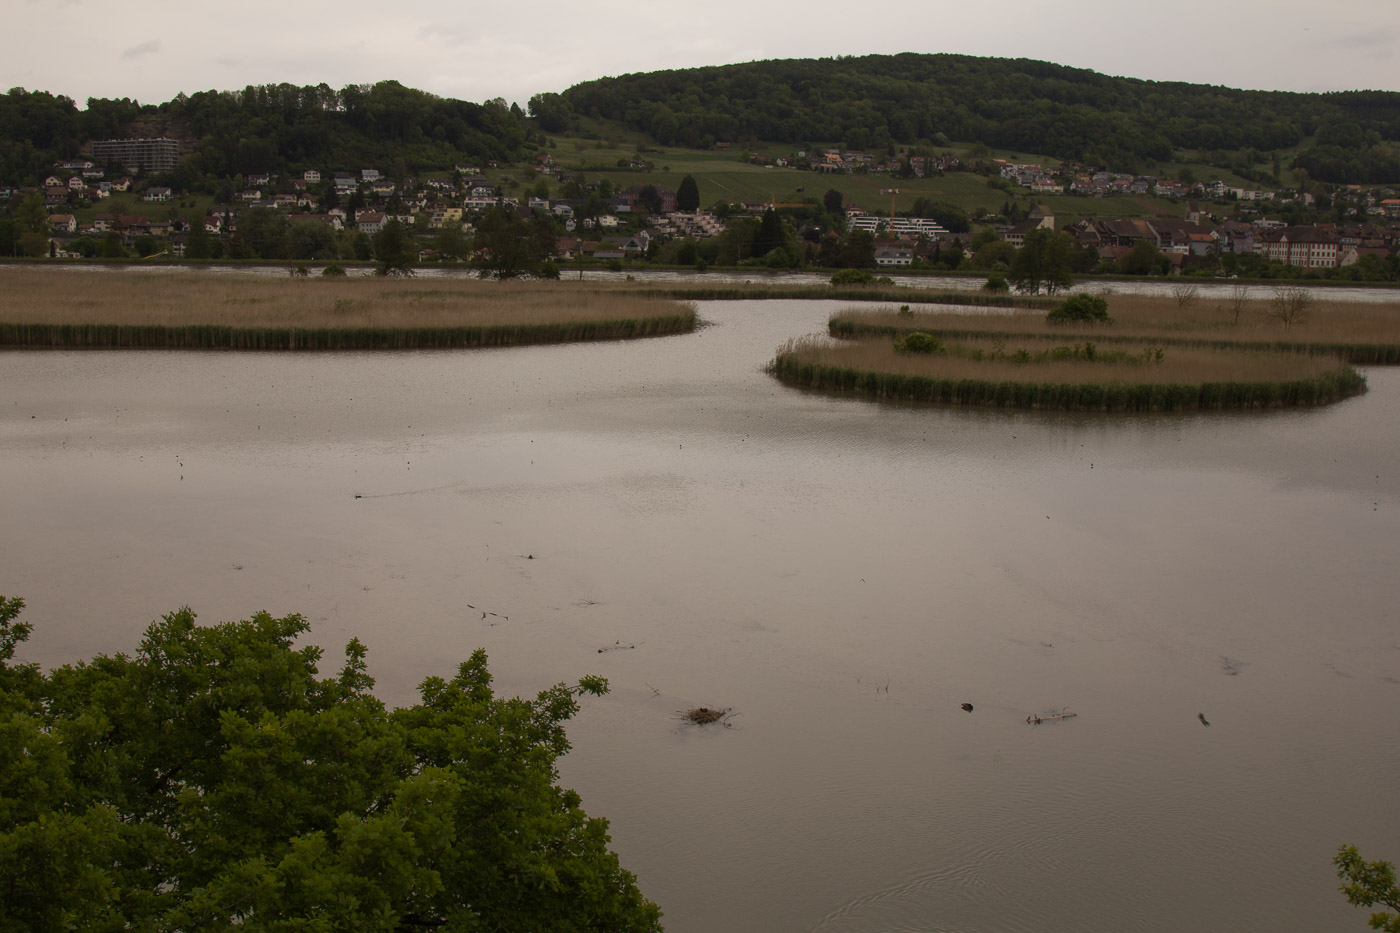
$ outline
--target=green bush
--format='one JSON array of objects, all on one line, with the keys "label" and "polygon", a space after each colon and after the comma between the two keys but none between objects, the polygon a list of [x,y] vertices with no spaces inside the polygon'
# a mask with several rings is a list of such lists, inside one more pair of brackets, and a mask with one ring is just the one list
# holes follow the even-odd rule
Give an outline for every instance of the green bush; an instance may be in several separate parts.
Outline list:
[{"label": "green bush", "polygon": [[909,354],[930,354],[943,352],[943,346],[940,340],[925,331],[911,331],[895,341],[894,347],[897,352]]},{"label": "green bush", "polygon": [[872,274],[866,270],[851,268],[838,270],[831,278],[831,285],[836,286],[870,284],[873,280]]},{"label": "green bush", "polygon": [[1005,292],[1009,291],[1009,283],[1003,275],[994,271],[988,278],[982,287],[984,291],[995,292]]},{"label": "green bush", "polygon": [[1112,319],[1107,312],[1107,301],[1102,297],[1081,294],[1072,296],[1049,312],[1046,317],[1047,323],[1111,323]]},{"label": "green bush", "polygon": [[331,263],[323,268],[321,275],[325,277],[344,277],[347,273],[343,267],[336,263]]}]

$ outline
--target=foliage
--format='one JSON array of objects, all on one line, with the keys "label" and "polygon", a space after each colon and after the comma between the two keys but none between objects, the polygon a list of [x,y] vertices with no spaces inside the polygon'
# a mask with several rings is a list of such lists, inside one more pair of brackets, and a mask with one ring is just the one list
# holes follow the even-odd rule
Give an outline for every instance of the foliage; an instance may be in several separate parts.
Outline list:
[{"label": "foliage", "polygon": [[572,109],[559,93],[542,93],[534,95],[529,101],[528,106],[529,115],[537,121],[543,130],[553,133],[561,133],[568,129],[572,116]]},{"label": "foliage", "polygon": [[[556,762],[569,748],[563,725],[578,711],[578,696],[607,691],[601,677],[549,688],[532,700],[495,697],[484,652],[476,651],[450,679],[429,677],[415,706],[390,711],[372,695],[364,645],[352,639],[338,675],[318,676],[319,648],[294,646],[310,626],[298,615],[200,627],[186,608],[150,624],[135,655],[104,656],[48,672],[0,664],[0,912],[0,930],[92,929],[398,930],[440,927],[458,930],[659,930],[659,910],[645,900],[608,846],[607,823],[583,813],[578,796],[557,786]],[[13,621],[21,604],[0,599],[0,658],[29,632]]]},{"label": "foliage", "polygon": [[676,194],[676,205],[678,211],[695,211],[700,207],[701,199],[697,183],[692,175],[687,174],[679,184]]},{"label": "foliage", "polygon": [[1368,145],[1362,143],[1354,147],[1345,147],[1337,145],[1320,145],[1302,150],[1293,159],[1294,169],[1304,169],[1311,178],[1338,184],[1392,184],[1400,180],[1400,150],[1378,144]]},{"label": "foliage", "polygon": [[321,274],[324,277],[345,277],[347,274],[345,269],[337,263],[330,263],[323,268]]},{"label": "foliage", "polygon": [[786,242],[786,231],[781,218],[775,210],[769,208],[762,216],[759,228],[753,242],[753,255],[758,256],[767,256],[772,252],[783,247]]},{"label": "foliage", "polygon": [[389,220],[374,237],[373,242],[377,265],[375,270],[377,275],[413,275],[413,269],[417,262],[417,246],[402,223],[397,220]]},{"label": "foliage", "polygon": [[1381,91],[1311,94],[1235,90],[1221,87],[1118,78],[1040,61],[982,58],[962,54],[908,54],[769,61],[603,78],[574,86],[563,94],[577,114],[595,113],[652,134],[662,143],[696,147],[704,139],[735,141],[758,139],[802,145],[811,140],[845,140],[851,148],[884,148],[891,142],[913,143],[937,137],[979,141],[989,146],[1102,163],[1128,171],[1143,161],[1172,159],[1173,150],[1275,150],[1295,146],[1321,125],[1356,123],[1387,139],[1400,138],[1400,94]]},{"label": "foliage", "polygon": [[911,331],[896,339],[894,343],[894,348],[898,353],[911,354],[930,354],[942,352],[944,348],[942,342],[931,334],[923,331]]},{"label": "foliage", "polygon": [[1078,294],[1070,297],[1049,312],[1046,316],[1047,323],[1111,323],[1112,319],[1107,312],[1107,301],[1102,297],[1085,294]]},{"label": "foliage", "polygon": [[1165,274],[1169,267],[1169,260],[1154,243],[1144,238],[1135,241],[1128,254],[1123,257],[1120,264],[1123,272],[1134,275]]},{"label": "foliage", "polygon": [[77,157],[84,141],[123,136],[136,120],[155,121],[193,142],[193,151],[160,180],[180,189],[214,193],[220,179],[240,174],[370,166],[393,167],[398,159],[406,171],[449,170],[463,159],[518,161],[525,153],[526,133],[520,119],[501,102],[474,103],[439,97],[388,80],[372,85],[349,85],[337,91],[324,84],[300,87],[289,84],[249,86],[240,91],[202,91],[155,106],[125,100],[88,99],[86,111],[79,111],[72,99],[16,88],[0,98],[0,184],[35,184],[57,159]]},{"label": "foliage", "polygon": [[873,280],[873,275],[866,270],[853,268],[845,268],[840,270],[831,277],[831,285],[836,286],[870,284]]},{"label": "foliage", "polygon": [[1050,295],[1073,284],[1071,265],[1073,254],[1073,246],[1069,235],[1042,227],[1029,231],[1025,236],[1023,246],[1017,250],[1010,266],[1009,280],[1019,291],[1038,295],[1043,287]]},{"label": "foliage", "polygon": [[502,208],[492,208],[479,223],[472,243],[477,255],[476,264],[483,276],[491,276],[502,279],[538,274],[544,260],[551,254],[554,243],[554,231],[549,221],[542,218],[526,220],[513,211]]},{"label": "foliage", "polygon": [[951,233],[967,233],[971,228],[971,223],[966,211],[957,205],[918,196],[913,203],[912,216],[933,219]]},{"label": "foliage", "polygon": [[1009,291],[1010,286],[1006,279],[1001,273],[993,272],[988,277],[982,288],[986,291],[997,293]]},{"label": "foliage", "polygon": [[1353,906],[1371,907],[1377,904],[1390,908],[1394,913],[1374,912],[1369,919],[1370,928],[1390,933],[1400,933],[1400,893],[1393,864],[1387,861],[1365,862],[1355,846],[1343,845],[1333,860],[1342,884],[1339,889]]}]

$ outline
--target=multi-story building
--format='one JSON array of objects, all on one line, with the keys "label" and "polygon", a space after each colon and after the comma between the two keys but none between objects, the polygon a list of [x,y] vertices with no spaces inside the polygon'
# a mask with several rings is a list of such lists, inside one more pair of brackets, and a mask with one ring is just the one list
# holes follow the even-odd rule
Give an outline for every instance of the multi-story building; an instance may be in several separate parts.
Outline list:
[{"label": "multi-story building", "polygon": [[99,161],[120,163],[129,171],[142,171],[149,172],[168,171],[175,168],[179,159],[179,144],[176,139],[162,138],[149,138],[97,140],[92,141],[93,158]]},{"label": "multi-story building", "polygon": [[1339,243],[1336,237],[1311,226],[1291,226],[1268,233],[1256,241],[1255,249],[1271,260],[1306,268],[1335,268],[1340,259]]}]

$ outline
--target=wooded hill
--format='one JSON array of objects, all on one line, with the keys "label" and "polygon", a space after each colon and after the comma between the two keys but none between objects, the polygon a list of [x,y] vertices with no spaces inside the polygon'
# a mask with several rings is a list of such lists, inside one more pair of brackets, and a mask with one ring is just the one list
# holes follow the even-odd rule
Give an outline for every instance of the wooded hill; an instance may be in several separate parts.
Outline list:
[{"label": "wooded hill", "polygon": [[706,148],[716,142],[777,141],[797,146],[837,142],[849,148],[884,150],[892,143],[968,141],[1131,171],[1141,162],[1171,160],[1175,150],[1276,150],[1293,148],[1313,136],[1315,144],[1296,162],[1322,181],[1386,183],[1400,180],[1400,152],[1384,143],[1400,139],[1400,92],[1362,91],[1316,94],[1238,90],[1216,86],[1115,77],[1033,60],[908,53],[827,59],[779,60],[608,77],[576,85],[558,97],[542,95],[531,103],[551,132],[572,113],[620,121],[666,144]]},{"label": "wooded hill", "polygon": [[532,98],[527,114],[501,100],[475,103],[437,96],[389,81],[341,88],[284,84],[194,93],[155,106],[123,99],[89,99],[84,111],[66,97],[14,88],[0,98],[0,185],[36,185],[59,159],[78,158],[92,139],[165,134],[181,139],[182,161],[168,182],[181,191],[215,192],[217,180],[250,174],[375,167],[392,175],[449,170],[459,162],[519,162],[545,141],[541,133],[567,134],[582,117],[614,121],[666,145],[705,149],[718,142],[791,144],[794,148],[834,143],[882,153],[894,145],[943,145],[955,140],[1135,172],[1141,163],[1172,161],[1179,152],[1246,152],[1246,165],[1268,160],[1267,153],[1303,146],[1292,162],[1320,182],[1385,184],[1400,182],[1400,92],[1368,91],[1313,94],[1237,90],[1221,87],[1114,77],[1039,61],[906,53],[898,55],[774,61],[608,77]]},{"label": "wooded hill", "polygon": [[78,158],[90,140],[138,135],[166,135],[182,138],[181,152],[191,151],[175,171],[170,181],[182,190],[213,190],[214,180],[242,175],[314,169],[376,167],[387,172],[450,170],[461,161],[520,160],[531,131],[521,111],[498,100],[480,104],[436,96],[389,81],[334,90],[326,85],[299,87],[290,84],[250,86],[241,91],[195,93],[158,105],[141,105],[129,99],[90,99],[82,112],[70,98],[15,88],[0,98],[0,184],[32,184],[50,170],[55,160]]}]

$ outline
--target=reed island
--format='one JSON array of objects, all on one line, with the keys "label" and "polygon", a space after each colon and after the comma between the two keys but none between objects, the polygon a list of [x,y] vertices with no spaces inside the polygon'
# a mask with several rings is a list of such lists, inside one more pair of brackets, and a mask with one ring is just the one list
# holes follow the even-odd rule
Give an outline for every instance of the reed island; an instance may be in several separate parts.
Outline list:
[{"label": "reed island", "polygon": [[883,307],[844,309],[829,320],[829,336],[794,339],[779,349],[770,369],[785,384],[808,389],[862,395],[876,399],[1027,409],[1099,411],[1161,411],[1280,408],[1328,404],[1365,392],[1366,379],[1354,366],[1400,364],[1400,315],[1392,304],[1344,302],[1322,305],[1304,289],[1284,288],[1270,298],[1246,298],[1242,289],[1217,302],[1186,292],[1171,296],[1076,295],[1063,300],[1048,312],[1011,307],[992,309]]},{"label": "reed island", "polygon": [[465,278],[385,278],[370,276],[275,276],[213,272],[50,269],[0,266],[0,346],[62,348],[309,350],[469,348],[622,339],[689,333],[698,324],[694,305],[673,298],[631,294],[617,286],[541,281],[483,281]]}]

